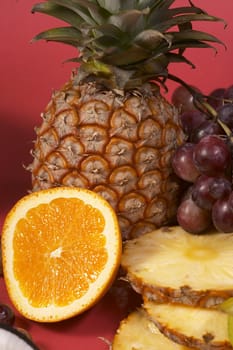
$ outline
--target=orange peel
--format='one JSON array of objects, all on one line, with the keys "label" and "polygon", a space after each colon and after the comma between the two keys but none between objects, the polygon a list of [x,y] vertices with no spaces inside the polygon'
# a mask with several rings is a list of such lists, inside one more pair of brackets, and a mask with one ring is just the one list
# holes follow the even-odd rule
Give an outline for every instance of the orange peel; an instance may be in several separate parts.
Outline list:
[{"label": "orange peel", "polygon": [[78,315],[91,307],[104,295],[114,280],[120,264],[122,246],[121,235],[116,214],[108,202],[101,196],[89,190],[79,188],[63,187],[59,187],[31,193],[17,202],[7,215],[3,226],[2,237],[2,254],[4,278],[10,299],[18,311],[27,318],[39,322],[57,322]]}]

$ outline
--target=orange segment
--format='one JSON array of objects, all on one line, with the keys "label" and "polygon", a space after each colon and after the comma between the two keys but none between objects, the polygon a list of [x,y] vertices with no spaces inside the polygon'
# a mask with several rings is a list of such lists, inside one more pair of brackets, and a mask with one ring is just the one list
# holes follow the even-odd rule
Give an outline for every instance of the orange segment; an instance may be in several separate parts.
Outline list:
[{"label": "orange segment", "polygon": [[73,188],[59,187],[30,194],[22,199],[15,205],[7,216],[4,224],[2,236],[2,247],[4,275],[9,295],[18,310],[26,317],[37,321],[46,322],[58,321],[79,314],[93,305],[107,290],[114,278],[120,263],[121,249],[121,236],[116,216],[111,206],[101,197],[97,194],[88,190]]}]

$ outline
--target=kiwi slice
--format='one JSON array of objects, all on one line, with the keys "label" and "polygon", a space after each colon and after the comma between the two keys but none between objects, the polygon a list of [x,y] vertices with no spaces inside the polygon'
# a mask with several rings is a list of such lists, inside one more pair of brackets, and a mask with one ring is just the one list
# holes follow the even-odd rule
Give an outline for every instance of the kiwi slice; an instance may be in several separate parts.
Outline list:
[{"label": "kiwi slice", "polygon": [[18,330],[9,325],[0,323],[0,349],[3,350],[39,350],[39,348],[24,334]]},{"label": "kiwi slice", "polygon": [[226,300],[221,304],[220,305],[220,309],[228,314],[228,336],[231,344],[233,347],[233,297],[230,298]]}]

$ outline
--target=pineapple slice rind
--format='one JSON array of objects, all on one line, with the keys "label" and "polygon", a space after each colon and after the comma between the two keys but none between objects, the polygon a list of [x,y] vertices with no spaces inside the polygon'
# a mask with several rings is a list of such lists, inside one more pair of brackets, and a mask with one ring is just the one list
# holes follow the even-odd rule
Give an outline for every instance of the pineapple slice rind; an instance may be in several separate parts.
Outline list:
[{"label": "pineapple slice rind", "polygon": [[228,335],[228,315],[225,313],[218,310],[199,308],[182,305],[168,304],[157,304],[151,301],[144,300],[144,307],[150,318],[156,325],[163,334],[172,340],[180,344],[193,348],[204,350],[226,350],[233,349],[232,345],[230,343]]},{"label": "pineapple slice rind", "polygon": [[143,309],[139,309],[128,315],[128,317],[122,320],[118,329],[114,337],[112,345],[112,350],[153,350],[157,349],[176,350],[189,350],[189,348],[171,341],[161,333],[153,322],[149,320],[145,313]]},{"label": "pineapple slice rind", "polygon": [[206,235],[197,236],[189,234],[179,227],[171,227],[169,228],[162,228],[130,241],[125,244],[122,259],[122,265],[126,272],[129,280],[137,291],[145,295],[150,298],[160,302],[179,302],[194,305],[210,306],[218,304],[229,297],[233,296],[233,234],[226,234],[213,232]]}]

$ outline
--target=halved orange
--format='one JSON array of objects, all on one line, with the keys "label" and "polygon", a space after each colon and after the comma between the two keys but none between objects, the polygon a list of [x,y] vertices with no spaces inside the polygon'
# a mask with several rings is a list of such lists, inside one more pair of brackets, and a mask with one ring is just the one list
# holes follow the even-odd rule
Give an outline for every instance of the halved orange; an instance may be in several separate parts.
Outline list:
[{"label": "halved orange", "polygon": [[18,311],[29,319],[41,322],[54,322],[66,319],[76,315],[88,309],[98,301],[105,293],[115,278],[120,263],[122,243],[118,222],[115,212],[105,199],[90,190],[66,187],[58,187],[32,193],[20,199],[8,214],[3,225],[2,240],[2,253],[4,277],[9,296]]}]

